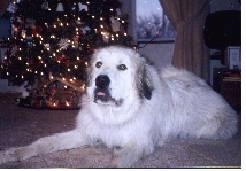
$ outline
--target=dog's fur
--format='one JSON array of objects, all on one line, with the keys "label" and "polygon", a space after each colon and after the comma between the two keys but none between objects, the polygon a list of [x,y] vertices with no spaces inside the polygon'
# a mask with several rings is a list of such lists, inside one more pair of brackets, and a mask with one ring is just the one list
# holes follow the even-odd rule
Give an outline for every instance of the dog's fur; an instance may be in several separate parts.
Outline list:
[{"label": "dog's fur", "polygon": [[[98,141],[102,142],[109,148],[118,146],[122,148],[117,150],[113,163],[118,167],[129,167],[142,156],[153,152],[155,146],[160,146],[167,140],[171,138],[180,137],[223,139],[230,138],[237,130],[237,117],[236,113],[223,98],[212,90],[204,81],[188,71],[183,70],[179,70],[173,67],[166,67],[160,73],[152,66],[146,63],[146,60],[133,50],[129,48],[117,47],[112,46],[96,50],[92,58],[90,75],[86,92],[82,99],[83,102],[77,118],[77,122],[76,129],[69,132],[55,134],[49,137],[42,138],[25,147],[11,148],[0,153],[0,163],[11,161],[22,160],[43,153],[49,153],[58,150],[74,148],[89,145],[93,145]],[[96,80],[102,75],[108,78],[106,85],[100,87]],[[122,70],[119,69],[119,64],[125,64]]]}]

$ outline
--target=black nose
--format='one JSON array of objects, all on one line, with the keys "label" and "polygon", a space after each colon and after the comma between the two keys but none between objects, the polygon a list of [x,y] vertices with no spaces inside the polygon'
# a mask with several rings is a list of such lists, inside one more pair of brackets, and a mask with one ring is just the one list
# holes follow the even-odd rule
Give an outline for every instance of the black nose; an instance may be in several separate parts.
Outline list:
[{"label": "black nose", "polygon": [[102,75],[98,76],[95,80],[95,85],[100,88],[107,88],[109,86],[110,82],[110,80],[108,76],[104,75]]}]

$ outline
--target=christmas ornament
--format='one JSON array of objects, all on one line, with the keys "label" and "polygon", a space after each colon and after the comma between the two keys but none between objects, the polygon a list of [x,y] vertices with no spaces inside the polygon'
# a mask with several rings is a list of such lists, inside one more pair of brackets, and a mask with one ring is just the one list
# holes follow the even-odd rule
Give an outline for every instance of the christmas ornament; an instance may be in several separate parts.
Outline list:
[{"label": "christmas ornament", "polygon": [[56,11],[60,12],[64,11],[63,4],[60,2],[57,4]]},{"label": "christmas ornament", "polygon": [[82,31],[84,34],[88,32],[89,31],[91,31],[91,28],[87,25],[83,27],[82,30]]},{"label": "christmas ornament", "polygon": [[8,11],[13,14],[16,12],[16,4],[12,2],[10,2],[8,7],[7,10]]},{"label": "christmas ornament", "polygon": [[22,30],[21,34],[22,38],[24,38],[25,40],[26,36],[26,30]]},{"label": "christmas ornament", "polygon": [[87,11],[88,11],[88,9],[87,5],[83,5],[80,1],[78,4],[79,11],[84,11],[82,10]]},{"label": "christmas ornament", "polygon": [[77,9],[77,3],[75,1],[71,9],[74,11]]},{"label": "christmas ornament", "polygon": [[20,23],[23,23],[22,19],[19,15],[17,18],[16,16],[16,21]]},{"label": "christmas ornament", "polygon": [[67,49],[70,44],[69,45],[68,39],[61,39],[58,45],[61,50],[63,49]]},{"label": "christmas ornament", "polygon": [[44,44],[44,46],[47,50],[51,47],[50,46],[49,44]]},{"label": "christmas ornament", "polygon": [[[0,77],[8,78],[9,84],[20,85],[25,81],[30,81],[30,91],[23,92],[23,96],[19,100],[19,104],[22,106],[39,108],[72,109],[72,106],[76,106],[76,100],[78,93],[83,93],[85,88],[84,83],[87,79],[86,72],[91,55],[94,49],[103,45],[111,43],[118,44],[122,42],[126,42],[127,37],[123,36],[125,25],[120,18],[118,22],[117,20],[121,14],[120,5],[117,0],[98,0],[94,1],[86,0],[73,1],[65,0],[11,0],[9,9],[11,14],[11,38],[6,42],[6,47],[10,47],[5,59],[0,63]],[[53,72],[54,80],[48,80],[47,75],[48,72]],[[115,17],[111,23],[110,17]],[[38,80],[34,85],[32,80]],[[54,83],[55,80],[61,83]],[[0,46],[4,46],[1,41]],[[49,84],[58,86],[49,86]]]},{"label": "christmas ornament", "polygon": [[118,32],[121,31],[121,23],[113,17],[110,17],[110,20],[112,28],[114,32]]},{"label": "christmas ornament", "polygon": [[119,8],[116,9],[117,16],[121,16],[122,14],[121,9]]}]

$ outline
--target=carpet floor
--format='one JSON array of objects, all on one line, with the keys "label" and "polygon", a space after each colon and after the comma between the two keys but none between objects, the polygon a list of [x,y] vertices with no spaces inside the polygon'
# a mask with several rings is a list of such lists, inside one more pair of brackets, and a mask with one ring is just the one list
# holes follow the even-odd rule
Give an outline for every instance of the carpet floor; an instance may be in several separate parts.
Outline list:
[{"label": "carpet floor", "polygon": [[[241,139],[240,132],[231,139],[227,140],[188,139],[176,139],[165,143],[163,147],[156,148],[154,153],[145,157],[134,164],[133,168],[241,168]],[[77,110],[39,110],[19,107],[15,105],[15,99],[18,94],[0,94],[0,151],[12,147],[25,146],[38,139],[55,133],[68,131],[74,129],[75,125],[75,119],[78,112]],[[98,168],[112,168],[113,150],[102,146],[98,146],[96,147],[86,147],[67,150],[63,150],[44,155],[36,156],[21,162],[12,162],[1,164],[0,169],[15,168]]]}]

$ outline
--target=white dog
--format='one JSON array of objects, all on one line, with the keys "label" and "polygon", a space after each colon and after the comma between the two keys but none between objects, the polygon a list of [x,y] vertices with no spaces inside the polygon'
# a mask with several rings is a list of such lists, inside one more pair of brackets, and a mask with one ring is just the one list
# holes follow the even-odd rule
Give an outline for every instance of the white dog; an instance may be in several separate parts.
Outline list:
[{"label": "white dog", "polygon": [[212,90],[205,82],[188,71],[178,70],[173,67],[166,67],[160,74],[137,53],[133,49],[120,47],[107,47],[96,50],[92,58],[92,62],[90,78],[90,82],[83,99],[83,103],[78,115],[76,129],[69,132],[55,134],[48,137],[42,138],[25,147],[13,148],[1,152],[0,157],[0,163],[19,160],[23,160],[36,155],[52,152],[58,150],[74,148],[89,145],[93,145],[97,142],[102,142],[108,147],[122,147],[119,149],[115,149],[116,153],[113,162],[117,167],[129,167],[141,157],[154,151],[154,147],[162,145],[164,141],[174,137],[208,138],[215,139],[221,138],[223,139],[230,138],[237,130],[237,116],[235,112],[223,98]]}]

